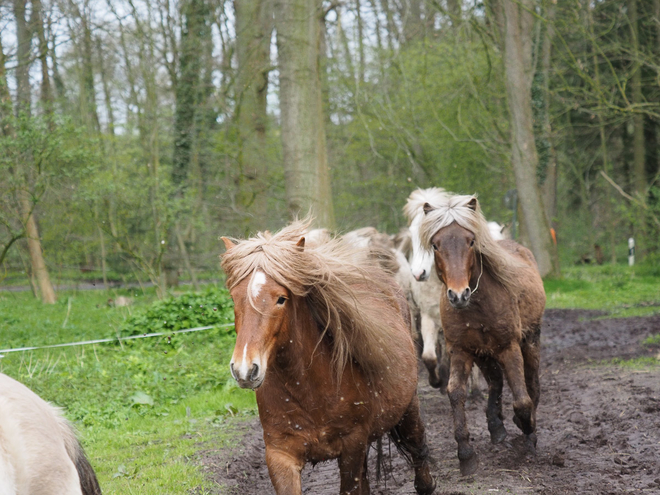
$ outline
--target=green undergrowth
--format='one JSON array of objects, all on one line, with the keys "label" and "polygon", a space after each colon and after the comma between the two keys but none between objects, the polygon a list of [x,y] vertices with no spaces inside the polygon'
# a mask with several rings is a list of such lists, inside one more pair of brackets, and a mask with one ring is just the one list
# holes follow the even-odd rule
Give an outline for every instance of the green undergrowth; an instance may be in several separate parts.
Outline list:
[{"label": "green undergrowth", "polygon": [[0,370],[24,383],[45,399],[63,408],[66,415],[78,428],[84,445],[99,477],[104,494],[126,494],[165,495],[217,493],[204,477],[197,461],[201,443],[224,445],[232,439],[227,423],[231,418],[255,414],[254,394],[237,388],[228,371],[228,364],[234,345],[234,328],[221,326],[232,322],[233,314],[226,290],[210,286],[199,293],[188,293],[163,301],[156,301],[153,292],[125,291],[134,301],[129,307],[111,307],[106,302],[119,294],[102,291],[60,292],[57,304],[49,306],[36,302],[30,293],[0,293],[0,349],[60,343],[179,329],[187,326],[216,325],[212,330],[111,343],[4,354],[0,361]]},{"label": "green undergrowth", "polygon": [[586,266],[562,267],[562,277],[558,279],[548,279],[544,281],[548,308],[563,308],[600,310],[606,312],[608,317],[645,316],[660,313],[660,267],[653,265],[639,265],[632,267],[621,265],[603,265],[601,266]]}]

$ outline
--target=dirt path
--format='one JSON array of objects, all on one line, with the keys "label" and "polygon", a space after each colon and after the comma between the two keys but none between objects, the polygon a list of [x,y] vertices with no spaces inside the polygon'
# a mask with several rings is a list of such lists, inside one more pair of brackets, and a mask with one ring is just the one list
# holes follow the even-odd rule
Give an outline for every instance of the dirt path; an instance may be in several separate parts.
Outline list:
[{"label": "dirt path", "polygon": [[[484,415],[485,400],[474,399],[468,405],[468,420],[473,444],[480,457],[480,468],[474,476],[461,478],[458,467],[449,400],[426,384],[426,376],[421,372],[419,392],[431,451],[436,463],[433,472],[439,485],[435,494],[501,493],[576,494],[660,493],[660,366],[643,371],[598,363],[615,357],[630,358],[659,352],[641,348],[640,343],[649,334],[660,332],[660,315],[644,318],[593,320],[597,313],[585,311],[548,310],[545,315],[542,337],[541,401],[538,412],[538,452],[535,458],[524,457],[516,447],[519,432],[512,422],[511,396],[506,388],[504,399],[505,425],[509,433],[507,440],[499,445],[491,445]],[[258,419],[241,426],[242,439],[231,452],[208,451],[203,453],[202,461],[209,474],[224,489],[219,493],[236,494],[273,494],[264,460],[263,439]],[[392,449],[391,472],[386,480],[376,483],[372,468],[372,494],[390,495],[414,494],[412,472]],[[336,462],[306,468],[303,472],[304,493],[323,495],[339,494],[338,473]]]}]

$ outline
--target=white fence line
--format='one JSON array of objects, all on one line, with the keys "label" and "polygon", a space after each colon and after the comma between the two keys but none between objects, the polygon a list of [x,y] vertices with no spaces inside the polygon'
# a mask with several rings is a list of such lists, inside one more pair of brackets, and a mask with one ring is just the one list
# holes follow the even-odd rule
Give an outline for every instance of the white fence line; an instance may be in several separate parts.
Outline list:
[{"label": "white fence line", "polygon": [[15,352],[21,352],[33,350],[77,346],[101,343],[105,343],[130,340],[153,337],[177,334],[196,332],[216,328],[224,328],[234,326],[233,322],[228,324],[206,326],[174,331],[151,333],[131,336],[100,339],[76,342],[39,346],[26,347],[0,350],[0,358],[4,357],[4,354]]}]

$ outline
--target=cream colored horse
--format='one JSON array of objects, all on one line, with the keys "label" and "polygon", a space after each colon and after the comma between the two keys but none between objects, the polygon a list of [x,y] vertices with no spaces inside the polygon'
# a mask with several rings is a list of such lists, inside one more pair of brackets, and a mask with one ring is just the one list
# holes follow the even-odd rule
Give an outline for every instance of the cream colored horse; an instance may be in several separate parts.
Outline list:
[{"label": "cream colored horse", "polygon": [[24,385],[9,377],[0,373],[0,495],[100,495],[101,491],[94,472],[82,449],[71,427],[61,414],[59,410],[42,399]]}]

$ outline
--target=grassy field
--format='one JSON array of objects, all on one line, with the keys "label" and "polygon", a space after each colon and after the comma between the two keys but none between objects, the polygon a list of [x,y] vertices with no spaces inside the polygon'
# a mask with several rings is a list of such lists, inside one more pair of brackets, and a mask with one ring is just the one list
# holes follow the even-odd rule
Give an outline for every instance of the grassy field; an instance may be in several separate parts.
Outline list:
[{"label": "grassy field", "polygon": [[[66,415],[75,424],[98,475],[105,494],[187,494],[195,487],[195,494],[210,493],[211,487],[193,460],[203,444],[223,444],[232,440],[227,423],[233,416],[250,415],[256,412],[254,394],[237,388],[228,371],[228,363],[233,346],[233,329],[216,328],[202,332],[126,342],[5,354],[0,361],[0,370],[24,383],[44,398],[65,409]],[[152,293],[132,292],[135,303],[131,308],[114,308],[107,305],[108,298],[117,296],[104,291],[60,292],[58,304],[51,306],[40,305],[29,292],[0,294],[0,348],[4,349],[30,345],[41,345],[109,337],[135,332],[135,324],[145,326],[140,332],[167,330],[190,323],[190,317],[173,325],[157,320],[159,311],[149,311],[155,298]],[[198,311],[217,309],[224,312],[219,319],[231,320],[231,308],[227,311],[225,299],[214,305],[218,290],[197,298],[209,303]],[[157,303],[161,315],[174,321],[172,312],[176,305]],[[195,308],[190,305],[180,309],[179,314],[191,313]]]},{"label": "grassy field", "polygon": [[[105,494],[175,495],[217,493],[217,489],[203,475],[196,460],[199,451],[212,446],[231,446],[231,422],[256,412],[254,393],[237,389],[227,369],[234,340],[232,329],[218,326],[213,330],[125,342],[5,354],[0,360],[0,370],[24,383],[46,399],[64,408],[67,416],[76,425],[98,475]],[[44,345],[191,327],[210,322],[218,325],[232,321],[231,305],[225,291],[209,285],[202,294],[187,293],[165,302],[156,302],[152,290],[60,292],[57,305],[43,306],[28,292],[14,293],[0,292],[0,349],[34,345]],[[596,266],[564,268],[562,279],[545,281],[549,308],[585,308],[602,310],[615,317],[660,313],[660,269],[653,267]],[[121,308],[109,307],[108,300],[119,295],[133,297],[133,306]],[[649,345],[660,343],[660,334],[649,338]]]}]

